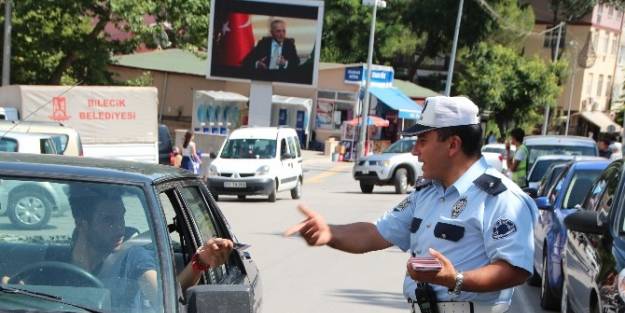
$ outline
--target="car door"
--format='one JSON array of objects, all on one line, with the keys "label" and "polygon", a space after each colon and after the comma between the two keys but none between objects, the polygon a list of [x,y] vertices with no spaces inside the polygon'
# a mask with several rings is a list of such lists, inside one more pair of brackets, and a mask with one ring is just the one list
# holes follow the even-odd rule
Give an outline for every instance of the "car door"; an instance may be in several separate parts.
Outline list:
[{"label": "car door", "polygon": [[295,181],[291,184],[296,185],[296,181],[302,173],[302,164],[303,162],[301,152],[299,145],[299,141],[296,136],[290,136],[286,138],[289,145],[289,150],[291,154],[292,158],[291,176],[290,179],[295,178]]},{"label": "car door", "polygon": [[293,160],[290,153],[287,136],[281,136],[279,143],[279,147],[280,151],[279,155],[281,166],[278,172],[279,184],[279,190],[281,191],[290,189],[290,187],[294,186],[293,181]]},{"label": "car door", "polygon": [[[605,252],[606,243],[601,241],[607,239],[602,235],[590,234],[571,231],[568,236],[566,266],[567,276],[569,287],[569,294],[574,296],[569,297],[572,306],[579,312],[586,312],[590,311],[592,301],[599,299],[591,299],[592,290],[598,295],[597,284],[594,278],[601,277],[600,273],[603,268],[601,251]],[[607,220],[616,196],[622,172],[622,162],[618,161],[610,164],[593,185],[589,194],[586,198],[583,208],[597,212],[603,216]]]}]

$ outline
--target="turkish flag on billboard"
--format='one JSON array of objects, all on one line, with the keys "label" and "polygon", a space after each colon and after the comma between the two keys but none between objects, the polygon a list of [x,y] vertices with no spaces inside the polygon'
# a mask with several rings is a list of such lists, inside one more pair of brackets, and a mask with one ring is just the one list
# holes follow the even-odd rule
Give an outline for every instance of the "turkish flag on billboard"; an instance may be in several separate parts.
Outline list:
[{"label": "turkish flag on billboard", "polygon": [[242,61],[253,48],[255,43],[252,26],[249,14],[239,13],[231,13],[227,21],[222,26],[223,45],[222,58],[222,65],[233,66],[240,66]]}]

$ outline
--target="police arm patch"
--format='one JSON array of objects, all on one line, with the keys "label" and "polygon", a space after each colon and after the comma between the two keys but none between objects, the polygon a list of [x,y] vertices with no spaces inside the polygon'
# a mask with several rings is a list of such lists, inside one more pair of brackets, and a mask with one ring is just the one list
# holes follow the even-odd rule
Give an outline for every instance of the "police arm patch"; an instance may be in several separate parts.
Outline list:
[{"label": "police arm patch", "polygon": [[516,225],[511,220],[507,219],[500,219],[498,220],[497,220],[493,228],[492,233],[492,238],[496,240],[505,238],[514,233],[518,230],[517,229]]},{"label": "police arm patch", "polygon": [[394,211],[401,211],[408,207],[410,205],[411,201],[411,196],[408,196],[397,205],[393,210]]}]

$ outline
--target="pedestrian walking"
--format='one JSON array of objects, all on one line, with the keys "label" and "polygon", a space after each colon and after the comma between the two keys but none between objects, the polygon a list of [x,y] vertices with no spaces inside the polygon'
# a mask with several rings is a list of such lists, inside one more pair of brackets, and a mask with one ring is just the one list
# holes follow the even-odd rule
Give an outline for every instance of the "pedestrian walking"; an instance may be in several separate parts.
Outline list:
[{"label": "pedestrian walking", "polygon": [[[512,180],[520,187],[525,187],[527,184],[526,174],[527,175],[528,154],[529,154],[527,147],[523,143],[525,132],[520,128],[515,128],[510,132],[511,138],[508,142],[507,140],[505,145],[506,153],[506,160],[508,169],[512,174]],[[510,148],[511,145],[516,146],[516,152],[512,155]]]},{"label": "pedestrian walking", "polygon": [[185,137],[183,145],[182,154],[181,168],[187,169],[197,175],[199,171],[199,166],[196,164],[199,164],[200,160],[197,153],[195,142],[193,141],[194,135],[192,130],[188,130],[185,134]]},{"label": "pedestrian walking", "polygon": [[289,228],[284,235],[300,234],[310,246],[327,246],[350,253],[365,253],[395,246],[410,253],[413,258],[408,258],[403,289],[412,312],[490,312],[506,312],[510,304],[514,286],[524,283],[533,271],[533,226],[537,210],[533,202],[520,188],[501,173],[489,166],[481,155],[482,135],[477,106],[466,97],[427,97],[421,120],[406,131],[419,136],[413,151],[423,164],[423,177],[417,182],[414,192],[372,224],[363,222],[341,225],[329,225],[320,214],[303,206],[298,207],[306,217],[302,222]]}]

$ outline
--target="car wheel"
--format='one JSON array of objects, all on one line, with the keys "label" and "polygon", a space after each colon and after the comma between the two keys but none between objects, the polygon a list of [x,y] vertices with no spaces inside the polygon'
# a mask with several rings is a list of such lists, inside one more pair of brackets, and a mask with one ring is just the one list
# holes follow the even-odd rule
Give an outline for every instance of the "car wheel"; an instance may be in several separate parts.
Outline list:
[{"label": "car wheel", "polygon": [[292,199],[299,199],[301,198],[302,188],[301,182],[299,178],[298,178],[296,187],[291,190],[291,195]]},{"label": "car wheel", "polygon": [[555,296],[551,287],[550,288],[549,271],[549,263],[546,255],[543,258],[543,263],[541,288],[540,293],[541,307],[545,309],[550,310],[558,309],[558,300]]},{"label": "car wheel", "polygon": [[562,293],[560,305],[560,312],[563,313],[573,313],[573,312],[570,308],[568,297],[568,284],[566,276],[563,271],[563,280]]},{"label": "car wheel", "polygon": [[276,184],[274,183],[272,191],[269,193],[268,197],[268,201],[271,202],[275,202],[276,200]]},{"label": "car wheel", "polygon": [[246,195],[237,195],[238,200],[245,200],[246,199]]},{"label": "car wheel", "polygon": [[399,168],[395,173],[394,177],[394,181],[395,191],[398,194],[405,194],[407,190],[408,186],[408,179],[407,170],[404,168]]},{"label": "car wheel", "polygon": [[39,229],[46,225],[49,221],[52,213],[53,203],[48,196],[41,192],[33,191],[23,190],[15,193],[11,196],[9,207],[7,213],[10,220],[15,226],[24,229]]},{"label": "car wheel", "polygon": [[541,282],[541,278],[536,269],[535,266],[534,266],[532,275],[530,277],[527,282],[530,286],[536,286],[534,287],[540,286]]},{"label": "car wheel", "polygon": [[372,184],[365,183],[362,181],[360,181],[360,188],[362,192],[367,194],[372,193],[373,189],[374,189],[374,185]]}]

